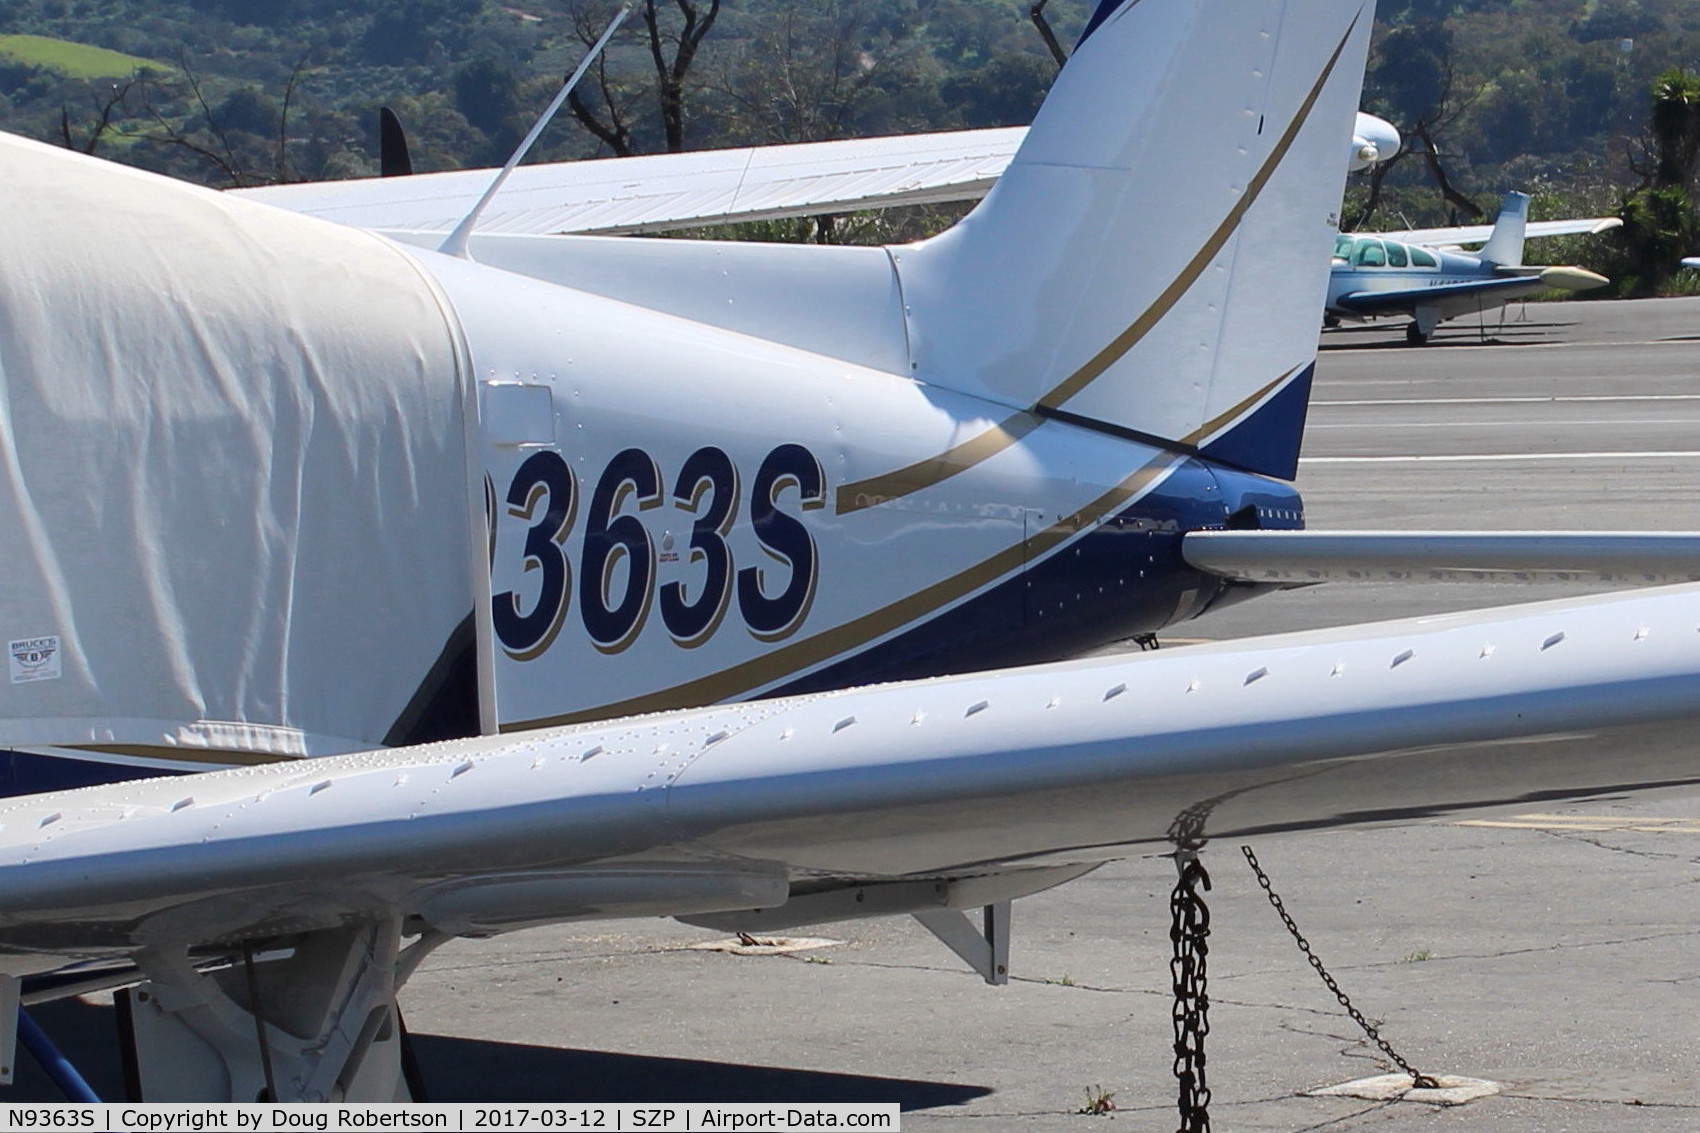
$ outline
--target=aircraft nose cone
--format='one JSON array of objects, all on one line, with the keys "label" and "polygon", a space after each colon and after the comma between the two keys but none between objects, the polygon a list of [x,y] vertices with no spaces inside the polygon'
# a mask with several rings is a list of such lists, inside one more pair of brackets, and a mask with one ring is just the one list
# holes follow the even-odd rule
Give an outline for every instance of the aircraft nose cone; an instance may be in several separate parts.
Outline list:
[{"label": "aircraft nose cone", "polygon": [[1548,267],[1540,273],[1540,280],[1547,286],[1571,291],[1582,291],[1605,285],[1611,282],[1607,278],[1594,272],[1578,267],[1571,266]]}]

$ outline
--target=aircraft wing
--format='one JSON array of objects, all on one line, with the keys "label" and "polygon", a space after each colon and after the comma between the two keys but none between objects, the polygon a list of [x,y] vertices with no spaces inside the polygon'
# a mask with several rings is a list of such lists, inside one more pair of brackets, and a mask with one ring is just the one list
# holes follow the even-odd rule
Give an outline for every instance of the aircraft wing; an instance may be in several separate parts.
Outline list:
[{"label": "aircraft wing", "polygon": [[1430,287],[1406,288],[1394,290],[1366,290],[1346,293],[1333,300],[1333,305],[1343,310],[1362,315],[1382,315],[1409,311],[1416,305],[1445,305],[1462,302],[1468,307],[1468,301],[1481,297],[1490,297],[1501,302],[1542,292],[1553,287],[1539,276],[1506,276]]},{"label": "aircraft wing", "polygon": [[[1374,235],[1404,243],[1438,247],[1452,247],[1484,243],[1491,235],[1494,227],[1490,225],[1447,227],[1375,233]],[[1530,222],[1526,226],[1525,239],[1580,234],[1598,234],[1620,227],[1623,223],[1621,217],[1599,217]]]},{"label": "aircraft wing", "polygon": [[[1013,156],[1027,130],[1017,127],[521,166],[480,221],[479,232],[536,235],[567,233],[633,234],[716,224],[846,212],[867,208],[977,200],[986,193]],[[472,208],[496,175],[494,170],[465,170],[412,176],[260,187],[233,192],[271,205],[357,227],[401,231],[449,232]]]},{"label": "aircraft wing", "polygon": [[[861,209],[971,201],[982,198],[1008,165],[1027,133],[1024,126],[521,166],[480,221],[480,232],[521,235],[584,234],[638,234],[726,223],[848,212]],[[495,177],[495,170],[467,170],[409,176],[256,187],[232,192],[279,207],[357,227],[408,232],[449,232],[472,208]],[[1399,150],[1398,134],[1388,123],[1362,113],[1357,116],[1353,167],[1384,160]]]},{"label": "aircraft wing", "polygon": [[893,909],[820,904],[833,889],[927,881],[920,907],[948,906],[953,888],[1002,880],[1007,895],[1045,887],[1092,863],[1193,838],[1402,821],[1545,800],[1700,784],[1692,737],[1700,709],[1700,585],[1665,588],[673,713],[637,719],[19,798],[0,811],[0,974],[21,976],[81,959],[215,952],[238,941],[290,938],[364,918],[399,920],[413,932],[476,936],[582,916],[756,914],[795,899],[825,920]]}]

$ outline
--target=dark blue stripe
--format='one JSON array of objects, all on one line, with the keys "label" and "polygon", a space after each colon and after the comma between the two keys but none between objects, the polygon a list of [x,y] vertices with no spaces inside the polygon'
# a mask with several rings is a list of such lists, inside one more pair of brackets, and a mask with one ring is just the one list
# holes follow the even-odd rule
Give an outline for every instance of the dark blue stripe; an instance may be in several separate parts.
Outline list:
[{"label": "dark blue stripe", "polygon": [[1020,574],[902,634],[800,678],[768,694],[782,695],[1060,660],[1146,632],[1265,590],[1261,587],[1230,583],[1192,569],[1180,555],[1181,536],[1190,529],[1227,527],[1302,528],[1302,502],[1290,485],[1190,460],[1152,493]]},{"label": "dark blue stripe", "polygon": [[1201,447],[1200,454],[1210,460],[1260,475],[1290,481],[1296,477],[1315,366],[1314,362],[1252,414],[1219,438]]},{"label": "dark blue stripe", "polygon": [[151,768],[143,768],[71,756],[48,756],[0,750],[0,797],[48,792],[181,773]]},{"label": "dark blue stripe", "polygon": [[1089,21],[1075,48],[1076,52],[1097,29],[1104,22],[1127,2],[1127,0],[1103,0]]}]

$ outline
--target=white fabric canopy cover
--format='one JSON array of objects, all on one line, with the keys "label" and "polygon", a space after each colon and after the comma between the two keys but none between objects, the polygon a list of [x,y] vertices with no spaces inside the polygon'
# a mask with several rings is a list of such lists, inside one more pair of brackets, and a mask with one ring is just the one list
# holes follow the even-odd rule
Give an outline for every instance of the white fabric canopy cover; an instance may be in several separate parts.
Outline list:
[{"label": "white fabric canopy cover", "polygon": [[0,642],[8,647],[8,680],[0,681],[0,746],[81,746],[108,753],[234,762],[378,745],[441,681],[440,657],[473,610],[474,567],[468,499],[462,345],[432,284],[406,255],[377,237],[0,134]]}]

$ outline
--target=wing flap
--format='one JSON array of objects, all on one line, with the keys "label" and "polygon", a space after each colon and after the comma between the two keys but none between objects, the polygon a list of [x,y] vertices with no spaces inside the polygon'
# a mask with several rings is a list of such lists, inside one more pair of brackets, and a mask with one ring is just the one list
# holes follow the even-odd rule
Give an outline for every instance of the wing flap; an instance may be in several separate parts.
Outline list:
[{"label": "wing flap", "polygon": [[130,954],[150,945],[228,940],[367,911],[423,916],[443,886],[502,885],[497,904],[506,923],[531,923],[523,899],[528,875],[548,879],[538,894],[570,892],[572,872],[632,868],[648,878],[709,861],[735,878],[780,869],[794,880],[940,878],[1105,860],[1169,842],[1179,826],[1208,837],[1409,820],[1481,808],[1700,783],[1691,740],[1700,700],[1700,586],[1686,586],[923,682],[484,739],[20,799],[0,812],[0,969],[20,974],[70,956]]},{"label": "wing flap", "polygon": [[1246,582],[1294,585],[1348,581],[1569,581],[1584,579],[1638,586],[1700,581],[1700,533],[1448,532],[1196,531],[1183,537],[1183,554],[1190,565],[1212,574]]}]

